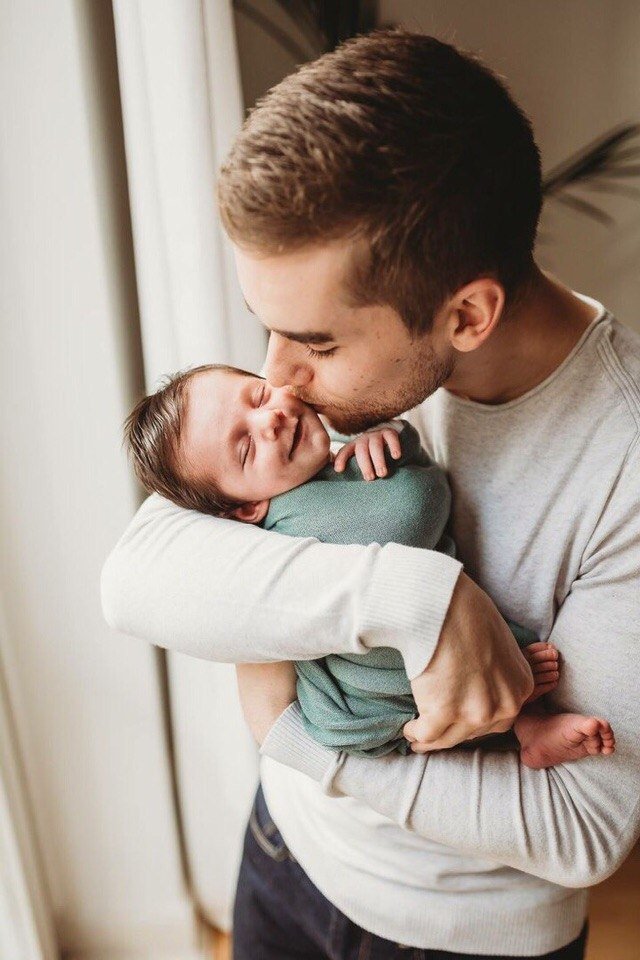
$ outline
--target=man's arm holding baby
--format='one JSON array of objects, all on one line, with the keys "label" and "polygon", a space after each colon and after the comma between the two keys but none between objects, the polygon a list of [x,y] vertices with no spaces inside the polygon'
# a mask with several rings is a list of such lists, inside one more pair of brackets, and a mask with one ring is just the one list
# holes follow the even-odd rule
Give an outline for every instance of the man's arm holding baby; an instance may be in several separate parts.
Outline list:
[{"label": "man's arm holding baby", "polygon": [[[640,463],[629,463],[626,487],[622,483],[569,595],[561,607],[549,639],[567,655],[563,669],[565,680],[551,698],[553,709],[567,711],[588,710],[609,720],[616,731],[617,752],[614,756],[590,758],[537,771],[521,765],[518,753],[462,749],[404,757],[396,754],[374,759],[336,753],[316,743],[304,730],[297,703],[290,706],[269,731],[261,752],[315,778],[331,796],[354,796],[408,829],[471,855],[488,858],[568,887],[582,887],[602,881],[620,865],[640,833],[640,674],[638,598],[640,583],[638,573],[639,514],[629,486]],[[270,728],[267,716],[261,715],[262,730]],[[281,675],[283,690],[287,690],[285,666]]]},{"label": "man's arm holding baby", "polygon": [[461,572],[460,563],[445,554],[397,545],[333,545],[275,534],[237,521],[214,518],[178,507],[156,494],[146,499],[104,566],[102,580],[103,610],[113,628],[163,647],[205,659],[235,663],[314,659],[333,653],[361,653],[378,646],[393,646],[402,653],[409,677],[421,677],[434,719],[433,739],[457,722],[473,730],[481,717],[487,730],[514,717],[532,689],[531,675],[512,636],[490,599]]}]

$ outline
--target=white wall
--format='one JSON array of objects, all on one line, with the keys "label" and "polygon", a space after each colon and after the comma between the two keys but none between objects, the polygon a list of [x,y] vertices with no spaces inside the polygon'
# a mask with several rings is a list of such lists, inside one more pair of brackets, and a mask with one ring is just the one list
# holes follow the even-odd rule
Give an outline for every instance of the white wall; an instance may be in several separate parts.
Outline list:
[{"label": "white wall", "polygon": [[135,509],[137,495],[120,449],[119,426],[142,382],[134,351],[137,321],[109,2],[0,0],[0,271],[0,587],[7,623],[10,691],[49,894],[62,948],[71,952],[143,948],[154,942],[184,958],[194,938],[191,911],[182,878],[164,739],[156,655],[147,645],[115,636],[103,622],[99,600],[100,565]]},{"label": "white wall", "polygon": [[[511,90],[532,118],[545,169],[550,168],[613,126],[629,120],[640,121],[640,4],[633,0],[429,0],[379,0],[380,22],[401,24],[477,52],[493,68],[507,79]],[[625,322],[640,329],[640,201],[606,200],[602,194],[592,195],[617,217],[617,227],[605,228],[577,214],[550,204],[543,219],[538,255],[541,264],[570,285],[605,302]]]},{"label": "white wall", "polygon": [[[313,45],[291,16],[286,13],[276,0],[251,0],[249,5],[254,15],[249,17],[246,4],[240,3],[234,6],[234,19],[239,53],[244,102],[248,109],[273,86],[294,70],[299,63],[317,56]],[[282,41],[285,37],[293,47],[298,49],[303,56],[299,57]],[[264,30],[264,20],[272,25],[272,33]]]}]

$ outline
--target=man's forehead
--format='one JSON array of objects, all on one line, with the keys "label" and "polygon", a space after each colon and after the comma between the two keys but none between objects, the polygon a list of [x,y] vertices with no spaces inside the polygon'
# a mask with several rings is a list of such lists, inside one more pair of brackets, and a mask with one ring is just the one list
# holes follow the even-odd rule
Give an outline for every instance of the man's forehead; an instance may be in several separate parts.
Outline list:
[{"label": "man's forehead", "polygon": [[353,325],[355,311],[348,292],[345,267],[349,255],[344,244],[333,241],[326,244],[275,254],[259,254],[235,247],[238,273],[247,308],[258,317],[267,329],[296,342],[324,344],[343,336]]}]

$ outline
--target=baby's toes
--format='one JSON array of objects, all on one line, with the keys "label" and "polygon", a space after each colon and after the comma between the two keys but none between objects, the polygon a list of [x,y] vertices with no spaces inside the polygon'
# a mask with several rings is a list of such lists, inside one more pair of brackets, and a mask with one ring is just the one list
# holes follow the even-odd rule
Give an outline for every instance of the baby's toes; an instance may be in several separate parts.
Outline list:
[{"label": "baby's toes", "polygon": [[524,656],[531,664],[546,661],[558,661],[558,649],[553,644],[546,642],[536,642],[525,647],[522,651]]},{"label": "baby's toes", "polygon": [[600,733],[603,749],[603,753],[610,754],[615,751],[615,735],[608,721],[600,720],[601,726]]},{"label": "baby's toes", "polygon": [[587,739],[596,739],[600,740],[601,736],[601,730],[600,726],[601,722],[597,717],[583,717],[579,724],[579,728],[586,740]]},{"label": "baby's toes", "polygon": [[552,664],[545,663],[543,664],[531,664],[533,676],[536,683],[540,683],[553,682],[559,680],[559,672],[557,664]]},{"label": "baby's toes", "polygon": [[593,756],[600,755],[603,751],[603,743],[600,736],[587,738],[584,742],[584,745],[588,755]]},{"label": "baby's toes", "polygon": [[527,657],[532,654],[546,649],[548,645],[546,642],[541,641],[537,641],[527,645],[523,649],[523,654]]},{"label": "baby's toes", "polygon": [[[588,754],[593,756],[598,754],[611,755],[615,750],[615,738],[611,727],[609,723],[601,718],[594,717],[592,718],[587,718],[583,728],[585,731],[589,731],[585,741],[585,747]],[[595,733],[590,732],[595,729]]]}]

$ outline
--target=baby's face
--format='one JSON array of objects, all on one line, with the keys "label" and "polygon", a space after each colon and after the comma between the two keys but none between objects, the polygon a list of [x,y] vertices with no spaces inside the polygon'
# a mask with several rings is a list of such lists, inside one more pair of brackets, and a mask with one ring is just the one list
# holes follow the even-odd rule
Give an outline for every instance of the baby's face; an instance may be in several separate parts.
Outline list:
[{"label": "baby's face", "polygon": [[194,376],[187,385],[186,415],[181,434],[181,448],[193,477],[199,480],[209,478],[215,481],[224,494],[244,502],[264,501],[300,485],[316,474],[330,459],[330,442],[328,434],[314,410],[291,394],[287,387],[275,388],[261,378],[225,371],[209,371]]}]

